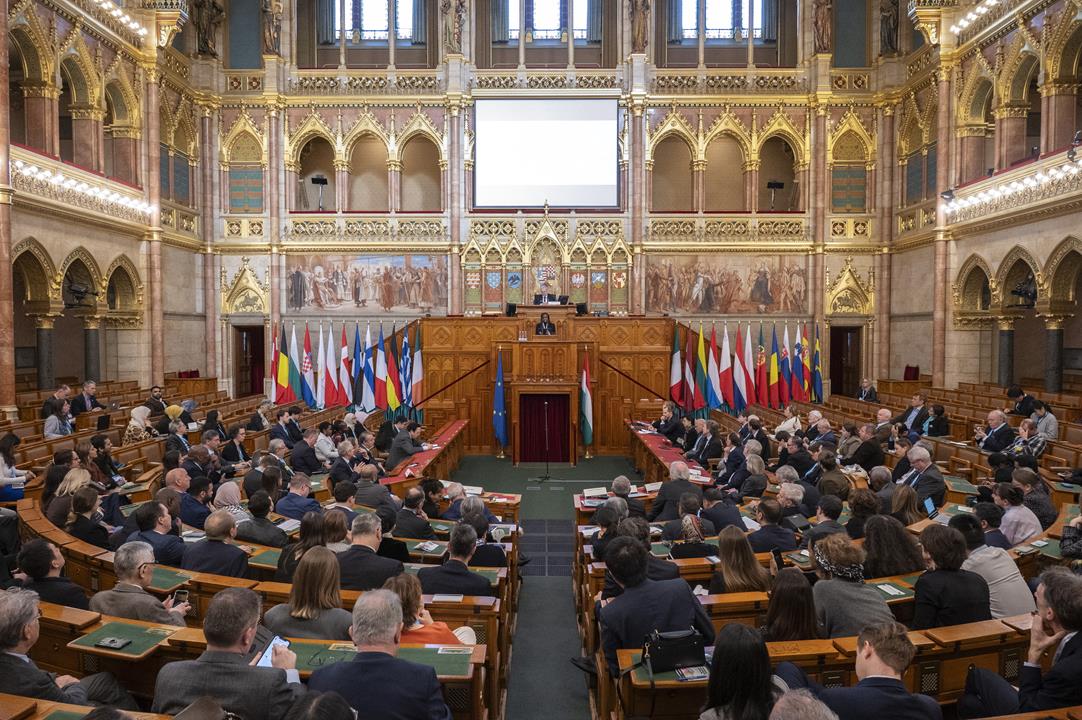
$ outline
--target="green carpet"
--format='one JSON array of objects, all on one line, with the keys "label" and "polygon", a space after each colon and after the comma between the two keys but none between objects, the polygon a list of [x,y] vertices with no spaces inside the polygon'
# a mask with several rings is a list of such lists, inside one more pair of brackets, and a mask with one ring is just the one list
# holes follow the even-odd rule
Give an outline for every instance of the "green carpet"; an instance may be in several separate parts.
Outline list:
[{"label": "green carpet", "polygon": [[629,462],[624,457],[601,457],[581,461],[575,468],[564,464],[550,466],[551,481],[540,483],[530,481],[545,471],[545,464],[523,464],[516,468],[510,461],[487,456],[467,456],[452,479],[464,484],[481,485],[488,490],[523,494],[520,518],[525,534],[521,541],[521,551],[533,559],[524,567],[517,625],[514,636],[505,717],[516,720],[589,719],[590,713],[585,675],[572,665],[569,659],[580,655],[581,642],[578,634],[571,588],[570,572],[574,549],[574,514],[571,496],[586,487],[607,486],[616,475],[625,474],[634,481],[638,478]]}]

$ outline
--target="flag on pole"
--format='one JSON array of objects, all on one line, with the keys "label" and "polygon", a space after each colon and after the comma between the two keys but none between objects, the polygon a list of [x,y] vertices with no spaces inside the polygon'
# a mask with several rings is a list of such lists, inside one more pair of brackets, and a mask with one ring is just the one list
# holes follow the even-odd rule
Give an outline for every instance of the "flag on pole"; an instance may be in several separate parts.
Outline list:
[{"label": "flag on pole", "polygon": [[751,335],[751,325],[749,322],[745,338],[745,344],[743,361],[747,391],[747,404],[754,404],[756,396],[755,357]]},{"label": "flag on pole", "polygon": [[392,331],[386,347],[387,385],[387,408],[397,417],[398,409],[402,406],[401,400],[402,396],[397,355],[396,340],[397,330],[393,322]]},{"label": "flag on pole", "polygon": [[295,322],[291,328],[291,338],[288,368],[289,372],[289,383],[290,393],[295,401],[302,399],[303,379],[300,370],[302,365],[298,348]]},{"label": "flag on pole", "polygon": [[306,321],[305,328],[303,354],[301,358],[300,374],[301,376],[301,396],[307,405],[312,408],[317,407],[316,391],[312,352],[312,346],[309,328]]},{"label": "flag on pole", "polygon": [[820,403],[823,402],[823,383],[821,363],[821,352],[819,326],[817,322],[815,329],[815,339],[813,363],[812,388],[813,401]]},{"label": "flag on pole", "polygon": [[[742,343],[740,325],[738,321],[736,333],[734,363],[732,370],[733,378],[733,391],[734,395],[733,408],[738,414],[746,408],[749,390],[748,385],[749,375],[745,369],[742,354]],[[750,333],[750,323],[746,331]],[[727,345],[727,332],[725,345]]]},{"label": "flag on pole", "polygon": [[702,324],[700,319],[696,354],[695,379],[697,393],[702,402],[702,409],[710,409],[717,406],[714,402],[708,372],[708,364],[706,352],[706,346]]},{"label": "flag on pole", "polygon": [[792,395],[792,370],[788,326],[786,321],[784,328],[783,343],[780,368],[781,374],[781,383],[782,387],[779,398],[782,403],[787,405]]},{"label": "flag on pole", "polygon": [[290,385],[290,361],[284,324],[280,323],[280,335],[277,346],[278,357],[276,383],[276,392],[275,403],[281,403],[295,401],[296,397]]},{"label": "flag on pole", "polygon": [[345,406],[352,405],[353,374],[348,339],[345,323],[343,323],[340,339],[339,356],[339,365],[338,369],[339,375],[339,404]]},{"label": "flag on pole", "polygon": [[498,361],[493,400],[493,427],[496,439],[501,449],[508,444],[506,420],[506,410],[504,386],[504,377],[502,359],[502,350],[498,350]]},{"label": "flag on pole", "polygon": [[671,355],[670,374],[670,398],[679,406],[683,406],[683,373],[679,341],[679,332],[680,324],[673,322],[673,343]]},{"label": "flag on pole", "polygon": [[277,393],[278,369],[278,359],[279,355],[278,348],[278,339],[276,330],[272,328],[272,342],[271,365],[270,380],[271,378],[270,399],[272,403],[276,403]]},{"label": "flag on pole", "polygon": [[414,419],[419,422],[423,422],[423,410],[416,406],[424,399],[423,394],[423,384],[424,374],[422,350],[422,330],[420,324],[418,324],[415,336],[415,344],[411,363],[412,381],[412,402],[414,409]]},{"label": "flag on pole", "polygon": [[705,402],[699,384],[697,383],[695,367],[697,363],[690,327],[687,333],[687,344],[684,356],[685,384],[685,410],[689,412],[697,412],[705,408]]},{"label": "flag on pole", "polygon": [[413,404],[412,393],[412,372],[411,368],[412,360],[412,355],[409,343],[409,324],[403,329],[403,337],[401,354],[399,359],[400,369],[399,375],[402,393],[401,401],[406,414],[411,413]]},{"label": "flag on pole", "polygon": [[376,402],[375,363],[375,348],[372,341],[370,327],[370,321],[366,325],[366,333],[360,379],[361,383],[360,400],[361,409],[368,414],[376,411],[379,407]]},{"label": "flag on pole", "polygon": [[812,364],[812,355],[807,328],[806,322],[803,326],[803,385],[805,398],[810,401],[813,396],[812,377],[813,373]]},{"label": "flag on pole", "polygon": [[731,409],[735,408],[735,404],[733,386],[733,375],[732,358],[730,348],[727,326],[726,321],[723,326],[723,339],[719,359],[719,376],[721,392],[721,396],[726,404]]},{"label": "flag on pole", "polygon": [[382,323],[381,321],[377,349],[376,349],[374,369],[374,400],[376,409],[387,409],[387,360],[385,352],[385,345],[383,333]]},{"label": "flag on pole", "polygon": [[314,373],[316,385],[316,407],[321,409],[326,406],[326,393],[325,352],[322,323],[320,321],[319,330],[317,358],[317,363],[314,369]]},{"label": "flag on pole", "polygon": [[791,395],[794,401],[804,402],[807,398],[804,376],[804,356],[806,349],[802,343],[800,334],[801,330],[798,323],[794,336],[794,349],[792,359],[792,372]]},{"label": "flag on pole", "polygon": [[769,395],[769,383],[767,361],[767,357],[763,332],[762,322],[760,321],[758,344],[755,348],[755,372],[758,404],[764,407],[769,407],[770,400]]},{"label": "flag on pole", "polygon": [[779,407],[779,355],[778,340],[776,330],[776,323],[773,323],[772,332],[771,352],[769,358],[768,380],[769,388],[770,407],[776,408]]},{"label": "flag on pole", "polygon": [[[353,388],[357,386],[358,381],[363,375],[363,367],[365,346],[362,346],[359,331],[359,323],[355,323],[355,332],[353,346],[353,357],[351,367],[351,380],[350,387]],[[358,401],[354,399],[355,405]]]},{"label": "flag on pole", "polygon": [[593,443],[593,418],[592,395],[590,384],[588,351],[584,356],[584,363],[581,377],[580,392],[580,426],[583,445],[588,448]]},{"label": "flag on pole", "polygon": [[340,351],[336,349],[333,330],[333,322],[329,322],[328,327],[326,354],[326,365],[327,387],[325,401],[327,407],[335,407],[345,404],[340,401],[339,378],[339,371]]},{"label": "flag on pole", "polygon": [[716,328],[712,322],[710,345],[708,351],[708,377],[710,393],[710,398],[708,404],[710,409],[720,408],[727,401],[722,391],[719,368],[718,348],[716,342]]}]

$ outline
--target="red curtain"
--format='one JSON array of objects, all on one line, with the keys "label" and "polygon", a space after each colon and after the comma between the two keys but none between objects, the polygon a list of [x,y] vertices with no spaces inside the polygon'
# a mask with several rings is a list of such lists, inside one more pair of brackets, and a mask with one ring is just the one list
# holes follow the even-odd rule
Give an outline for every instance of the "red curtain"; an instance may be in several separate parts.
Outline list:
[{"label": "red curtain", "polygon": [[519,417],[521,458],[521,462],[544,462],[546,458],[546,416],[548,445],[547,459],[551,462],[567,462],[570,454],[569,443],[570,400],[569,394],[528,394],[520,396],[520,408]]}]

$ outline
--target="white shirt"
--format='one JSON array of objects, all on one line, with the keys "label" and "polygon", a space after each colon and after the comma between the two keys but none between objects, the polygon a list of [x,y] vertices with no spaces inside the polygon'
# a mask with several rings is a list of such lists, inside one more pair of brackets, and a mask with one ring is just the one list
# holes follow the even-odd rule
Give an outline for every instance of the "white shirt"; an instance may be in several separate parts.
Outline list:
[{"label": "white shirt", "polygon": [[983,545],[971,551],[960,568],[976,573],[984,578],[989,588],[991,614],[994,619],[1029,613],[1036,609],[1033,595],[1010,555],[1001,548]]}]

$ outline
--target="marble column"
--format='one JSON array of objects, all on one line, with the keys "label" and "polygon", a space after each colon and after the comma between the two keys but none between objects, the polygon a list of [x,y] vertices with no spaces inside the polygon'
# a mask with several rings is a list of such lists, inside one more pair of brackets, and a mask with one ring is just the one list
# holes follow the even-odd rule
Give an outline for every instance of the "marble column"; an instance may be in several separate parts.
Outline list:
[{"label": "marble column", "polygon": [[39,389],[49,389],[55,387],[53,337],[55,316],[50,314],[35,316],[36,326],[37,366],[37,381]]},{"label": "marble column", "polygon": [[[0,275],[0,416],[17,417],[17,410],[15,392],[13,275],[10,269],[12,262],[11,213],[12,193],[9,163],[10,127],[10,115],[3,111],[0,115],[0,268],[4,268]],[[0,100],[0,107],[9,108],[9,53],[0,53]],[[0,0],[0,37],[8,38],[8,0]]]},{"label": "marble column", "polygon": [[145,180],[147,200],[151,207],[149,226],[145,239],[149,243],[148,263],[150,354],[150,385],[164,385],[165,363],[164,350],[165,346],[163,308],[163,278],[161,236],[160,135],[160,125],[155,119],[159,117],[159,89],[157,68],[153,66],[144,66],[146,98],[146,117],[153,120],[146,123],[148,176]]},{"label": "marble column", "polygon": [[[948,296],[950,287],[948,276],[949,250],[948,246],[949,232],[946,227],[945,204],[936,202],[936,230],[934,244],[932,370],[933,386],[943,386],[945,381],[946,363],[946,345]],[[952,134],[951,78],[953,67],[944,65],[938,75],[938,85],[936,169],[936,196],[950,185]]]},{"label": "marble column", "polygon": [[215,240],[216,219],[219,215],[216,207],[214,186],[217,132],[213,120],[214,109],[206,105],[202,109],[200,129],[201,200],[200,233],[204,246],[203,255],[203,268],[206,358],[206,377],[217,377],[217,326],[218,306],[214,268],[215,262],[213,247]]},{"label": "marble column", "polygon": [[629,173],[631,180],[631,209],[632,273],[630,300],[630,314],[641,314],[646,311],[644,305],[645,285],[645,257],[642,251],[646,233],[646,208],[649,201],[652,163],[646,160],[645,149],[645,137],[646,119],[643,99],[633,98],[631,110],[631,147]]},{"label": "marble column", "polygon": [[[449,103],[447,111],[450,115],[448,125],[450,136],[447,176],[449,180],[448,205],[444,210],[448,219],[450,233],[451,257],[451,291],[449,295],[449,312],[455,316],[463,312],[465,287],[463,283],[461,263],[459,255],[463,241],[461,232],[463,220],[462,183],[463,136],[462,129],[462,106],[457,100]],[[394,174],[400,178],[401,174],[400,170]],[[397,197],[396,201],[400,204],[401,198]]]},{"label": "marble column", "polygon": [[[759,195],[758,191],[759,183],[759,175],[760,161],[752,161],[745,164],[744,168],[745,174],[745,209],[750,212],[757,212],[760,210],[759,205]],[[767,209],[767,213],[773,210]]]},{"label": "marble column", "polygon": [[349,209],[349,162],[337,161],[334,163],[335,177],[335,210],[340,213]]},{"label": "marble column", "polygon": [[875,299],[877,319],[875,379],[889,378],[891,345],[890,326],[891,300],[891,269],[892,259],[890,248],[892,244],[894,209],[894,173],[895,167],[894,108],[893,104],[886,104],[879,111],[879,135],[882,141],[877,159],[876,183],[879,190],[876,206],[876,234],[880,248],[876,295]]},{"label": "marble column", "polygon": [[57,156],[59,151],[58,138],[58,106],[59,88],[47,81],[25,81],[23,86],[26,140],[27,145],[52,156]]},{"label": "marble column", "polygon": [[100,334],[101,318],[92,316],[84,317],[84,337],[85,345],[84,378],[101,380],[101,338]]},{"label": "marble column", "polygon": [[1032,148],[1026,146],[1026,129],[1028,108],[1022,107],[1005,106],[997,109],[993,112],[995,119],[996,153],[996,170],[1003,170],[1015,162],[1029,157]]},{"label": "marble column", "polygon": [[[267,173],[268,209],[268,239],[270,246],[270,327],[265,334],[265,367],[269,369],[272,363],[273,340],[270,336],[281,324],[281,308],[282,282],[280,246],[282,230],[281,215],[283,195],[279,188],[280,168],[282,164],[282,140],[283,134],[282,115],[277,108],[272,107],[268,111],[268,169]],[[287,175],[286,194],[293,196],[296,191],[295,175]],[[223,357],[223,368],[232,361],[230,354]],[[231,334],[223,327],[223,343]],[[299,166],[294,169],[299,175]]]},{"label": "marble column", "polygon": [[71,108],[73,144],[73,163],[82,168],[95,172],[102,172],[104,168],[103,159],[101,152],[102,127],[104,114],[101,110],[84,106]]},{"label": "marble column", "polygon": [[1063,355],[1064,333],[1063,325],[1068,316],[1060,315],[1044,315],[1044,319],[1046,331],[1045,348],[1045,391],[1055,393],[1061,392],[1063,383]]},{"label": "marble column", "polygon": [[697,212],[703,212],[705,209],[705,176],[706,160],[696,160],[692,162],[693,180],[693,210]]},{"label": "marble column", "polygon": [[1041,152],[1046,153],[1064,149],[1071,144],[1076,128],[1076,86],[1072,83],[1048,83],[1040,87],[1042,102],[1042,117]]},{"label": "marble column", "polygon": [[[828,234],[826,214],[826,155],[827,133],[826,127],[827,109],[824,105],[815,109],[812,128],[812,201],[811,210],[812,220],[811,239],[815,248],[812,260],[812,275],[809,287],[812,297],[811,309],[815,322],[822,322],[824,318],[824,293],[825,271],[824,252]],[[824,358],[823,367],[830,367]],[[824,353],[830,352],[824,346]]]},{"label": "marble column", "polygon": [[1011,385],[1014,381],[1014,326],[1015,318],[1006,316],[997,318],[998,332],[998,370],[997,383],[1002,386]]},{"label": "marble column", "polygon": [[388,212],[393,213],[400,212],[401,175],[401,163],[396,160],[387,160],[388,176],[388,198],[387,203]]}]

